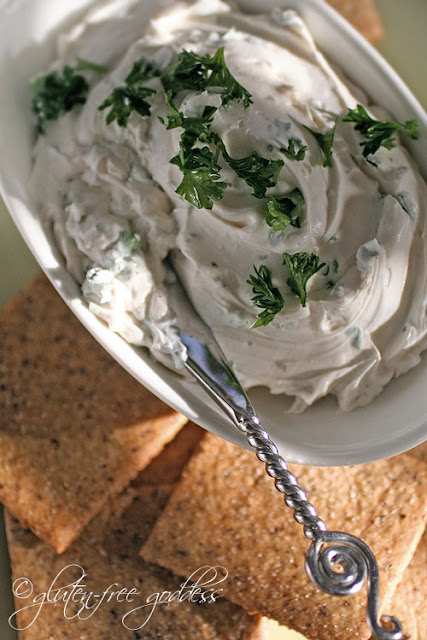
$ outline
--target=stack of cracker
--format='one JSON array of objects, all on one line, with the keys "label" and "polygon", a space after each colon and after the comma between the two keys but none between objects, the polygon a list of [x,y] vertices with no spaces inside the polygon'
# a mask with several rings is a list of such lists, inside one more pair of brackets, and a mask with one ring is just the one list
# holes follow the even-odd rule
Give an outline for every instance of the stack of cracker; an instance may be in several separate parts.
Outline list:
[{"label": "stack of cracker", "polygon": [[[167,606],[147,604],[148,597],[163,592],[178,593],[182,581],[160,566],[143,561],[139,553],[202,433],[199,427],[188,425],[185,417],[172,410],[138,384],[91,338],[42,275],[34,283],[0,312],[0,499],[5,506],[6,527],[13,574],[16,610],[23,609],[12,622],[22,640],[47,640],[63,638],[95,640],[130,638],[137,639],[254,640],[260,638],[260,616],[254,616],[223,598],[213,605],[202,605],[183,597]],[[33,600],[50,589],[51,593],[39,610]]]},{"label": "stack of cracker", "polygon": [[[309,543],[255,456],[193,426],[137,384],[89,336],[42,276],[0,312],[0,497],[4,504],[17,614],[12,620],[20,640],[188,639],[193,640],[286,640],[286,629],[271,631],[267,617],[314,640],[366,640],[371,636],[365,621],[366,590],[348,598],[334,598],[322,593],[307,579],[303,559]],[[427,534],[423,535],[427,518],[427,445],[409,454],[378,462],[343,468],[291,467],[329,527],[359,535],[375,552],[380,568],[382,612],[401,616],[407,639],[427,640]]]}]

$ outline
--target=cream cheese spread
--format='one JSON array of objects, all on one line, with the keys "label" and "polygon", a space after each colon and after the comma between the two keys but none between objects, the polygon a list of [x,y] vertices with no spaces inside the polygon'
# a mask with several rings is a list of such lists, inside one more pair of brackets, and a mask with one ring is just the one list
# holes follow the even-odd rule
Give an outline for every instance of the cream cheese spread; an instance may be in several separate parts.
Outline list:
[{"label": "cream cheese spread", "polygon": [[[294,11],[276,11],[267,16],[247,16],[218,0],[194,2],[157,2],[162,11],[153,18],[146,4],[119,1],[99,7],[60,42],[57,70],[81,57],[109,66],[108,75],[88,74],[90,90],[86,103],[49,124],[36,143],[30,188],[44,218],[51,225],[58,245],[92,312],[130,343],[148,347],[157,358],[167,363],[166,355],[179,348],[173,328],[174,316],[168,306],[164,260],[173,251],[177,270],[197,311],[212,329],[246,389],[260,385],[291,398],[293,411],[300,411],[328,393],[334,395],[344,411],[370,402],[390,379],[416,365],[426,344],[427,259],[426,226],[427,187],[407,151],[398,141],[394,149],[381,148],[370,158],[363,158],[360,134],[341,118],[359,103],[368,104],[367,98],[324,59],[299,16]],[[212,55],[223,46],[227,65],[234,77],[253,96],[250,107],[235,101],[221,107],[221,97],[210,92],[179,92],[174,102],[185,116],[199,116],[207,104],[217,107],[211,124],[234,159],[254,153],[285,163],[268,195],[279,195],[299,188],[305,202],[301,226],[275,231],[266,224],[265,201],[254,198],[248,185],[220,158],[221,180],[227,184],[223,198],[214,202],[211,210],[196,208],[175,192],[183,176],[170,159],[178,153],[182,128],[166,129],[167,110],[159,76],[146,83],[157,92],[150,97],[151,117],[131,113],[126,127],[106,123],[106,112],[98,109],[115,87],[123,84],[134,62],[142,57],[163,71],[182,50]],[[283,310],[266,326],[252,328],[258,313],[247,277],[262,264],[267,266],[284,300]],[[308,282],[306,307],[288,286],[283,253],[314,252],[325,265]],[[336,123],[332,167],[325,167],[320,145],[307,128],[324,133]],[[282,154],[291,139],[308,148],[303,160],[293,162]],[[372,117],[387,117],[384,108],[369,106]]]}]

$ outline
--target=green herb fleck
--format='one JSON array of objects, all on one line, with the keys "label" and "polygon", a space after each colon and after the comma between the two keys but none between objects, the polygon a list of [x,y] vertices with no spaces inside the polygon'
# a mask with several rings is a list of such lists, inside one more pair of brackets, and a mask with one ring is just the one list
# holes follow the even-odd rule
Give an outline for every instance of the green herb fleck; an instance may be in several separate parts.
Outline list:
[{"label": "green herb fleck", "polygon": [[268,214],[266,221],[269,226],[276,232],[284,229],[289,225],[299,228],[301,227],[305,200],[303,195],[299,189],[297,188],[282,196],[269,196],[267,200]]},{"label": "green herb fleck", "polygon": [[109,70],[106,66],[98,64],[83,58],[77,57],[77,63],[75,69],[78,71],[91,71],[102,74],[108,74]]},{"label": "green herb fleck", "polygon": [[306,307],[306,288],[308,280],[316,273],[326,265],[323,263],[319,264],[319,257],[315,254],[309,254],[304,252],[300,252],[292,255],[283,252],[283,264],[289,268],[290,274],[287,283],[293,292],[299,296],[302,306]]},{"label": "green herb fleck", "polygon": [[261,265],[258,270],[254,265],[255,276],[252,274],[246,282],[252,287],[254,295],[252,299],[256,307],[264,309],[258,316],[258,320],[253,324],[251,328],[255,328],[268,325],[283,308],[284,304],[283,298],[280,292],[272,283],[271,271],[265,265]]},{"label": "green herb fleck", "polygon": [[356,109],[350,109],[348,113],[342,121],[355,123],[355,129],[361,133],[366,139],[359,145],[363,147],[363,156],[365,157],[376,152],[382,146],[390,150],[396,146],[394,135],[401,130],[406,132],[411,139],[418,139],[418,124],[416,120],[409,120],[403,124],[390,121],[379,121],[370,117],[366,110],[362,105],[358,104]]},{"label": "green herb fleck", "polygon": [[84,77],[76,72],[75,68],[67,65],[63,68],[62,73],[55,71],[39,76],[30,84],[31,88],[35,93],[32,102],[32,110],[37,118],[37,122],[36,127],[39,134],[45,133],[45,126],[47,121],[57,120],[61,114],[72,110],[76,105],[80,105],[85,103],[89,87],[88,83]]},{"label": "green herb fleck", "polygon": [[351,341],[351,345],[356,348],[359,349],[361,348],[362,338],[362,331],[360,327],[354,327],[353,330],[353,337]]},{"label": "green herb fleck", "polygon": [[[287,149],[283,147],[279,150],[284,154],[291,159],[297,161],[301,161],[305,159],[305,154],[308,148],[307,146],[302,145],[301,141],[294,138],[290,138],[288,143],[288,147]],[[296,145],[298,145],[298,150],[296,149]]]},{"label": "green herb fleck", "polygon": [[337,120],[334,125],[330,130],[323,134],[319,132],[314,131],[310,128],[306,126],[305,127],[315,138],[319,145],[322,151],[324,158],[323,167],[333,167],[332,154],[334,139],[337,124]]},{"label": "green herb fleck", "polygon": [[138,234],[134,234],[133,232],[125,230],[120,233],[119,239],[125,246],[128,252],[131,253],[135,251],[140,245],[141,238]]},{"label": "green herb fleck", "polygon": [[227,184],[223,182],[217,182],[220,178],[220,171],[221,167],[217,164],[217,158],[210,150],[207,146],[200,148],[189,148],[181,145],[180,153],[171,159],[171,163],[179,167],[183,173],[183,180],[175,192],[182,196],[191,204],[199,209],[203,208],[212,209],[213,201],[222,199],[226,188]]}]

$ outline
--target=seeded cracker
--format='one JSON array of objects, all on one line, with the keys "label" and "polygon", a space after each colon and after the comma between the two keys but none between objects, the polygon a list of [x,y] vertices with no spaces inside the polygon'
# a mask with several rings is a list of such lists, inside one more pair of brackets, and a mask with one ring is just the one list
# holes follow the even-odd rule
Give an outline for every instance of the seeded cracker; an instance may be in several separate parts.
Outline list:
[{"label": "seeded cracker", "polygon": [[[144,605],[150,595],[167,591],[178,591],[183,581],[160,567],[144,562],[137,554],[168,498],[172,485],[149,486],[139,483],[138,489],[128,489],[119,496],[114,498],[64,554],[58,556],[51,547],[39,540],[30,532],[24,531],[10,515],[6,513],[7,533],[14,580],[23,576],[30,578],[34,586],[33,595],[46,591],[57,574],[67,566],[73,564],[83,567],[88,576],[84,579],[85,590],[101,595],[113,582],[118,584],[115,590],[136,588],[140,593],[132,595],[133,602],[119,603],[115,597],[109,603],[104,600],[92,616],[88,617],[89,611],[79,614],[81,618],[65,619],[64,604],[46,604],[35,622],[19,635],[20,640],[62,640],[66,638],[84,640],[104,640],[109,637],[118,640],[233,640],[260,640],[259,617],[249,615],[242,609],[221,598],[211,605],[175,601],[169,606],[160,603],[149,618],[151,606],[140,609],[125,619],[126,626],[137,630],[131,631],[124,626],[122,620],[124,614]],[[81,575],[80,569],[70,570],[56,583],[57,587],[71,582]],[[34,616],[34,609],[18,614],[18,627],[28,626]],[[31,604],[31,600],[14,598],[16,610]],[[70,618],[76,613],[78,604],[66,608],[66,615]]]},{"label": "seeded cracker", "polygon": [[[308,638],[316,640],[365,640],[371,635],[365,622],[366,590],[352,597],[333,598],[316,589],[304,572],[304,557],[310,543],[304,538],[301,526],[296,523],[255,456],[208,434],[185,471],[183,477],[142,551],[144,559],[155,561],[184,576],[192,565],[215,562],[228,568],[229,576],[224,586],[226,597],[250,611],[256,611],[302,633]],[[378,560],[381,579],[381,597],[385,611],[389,609],[392,595],[422,535],[427,515],[427,467],[407,455],[389,460],[343,468],[292,467],[319,513],[327,522],[329,528],[347,531],[362,538],[372,549]]]},{"label": "seeded cracker", "polygon": [[166,445],[162,453],[158,456],[140,473],[135,481],[136,484],[171,484],[178,481],[184,467],[196,449],[205,431],[193,423],[189,422],[170,443]]},{"label": "seeded cracker", "polygon": [[326,0],[371,42],[376,42],[384,37],[384,28],[378,11],[373,0]]},{"label": "seeded cracker", "polygon": [[17,519],[61,553],[102,507],[108,496],[118,493],[149,463],[174,436],[187,419],[173,411],[131,378],[95,341],[67,308],[44,276],[39,276],[28,288],[0,312],[0,499]]},{"label": "seeded cracker", "polygon": [[415,552],[414,556],[399,585],[394,596],[392,606],[393,614],[401,620],[405,633],[405,638],[410,638],[410,640],[427,640],[427,530],[423,536]]},{"label": "seeded cracker", "polygon": [[[397,616],[401,621],[406,635],[411,640],[427,640],[427,530],[426,530],[402,579],[395,593],[392,606],[393,614]],[[427,442],[411,450],[409,454],[427,463]]]}]

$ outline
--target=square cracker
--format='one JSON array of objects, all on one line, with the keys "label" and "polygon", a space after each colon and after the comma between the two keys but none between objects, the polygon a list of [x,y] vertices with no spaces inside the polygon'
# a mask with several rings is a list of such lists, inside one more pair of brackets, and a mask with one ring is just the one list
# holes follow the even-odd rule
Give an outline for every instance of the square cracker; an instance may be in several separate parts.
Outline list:
[{"label": "square cracker", "polygon": [[[334,598],[323,593],[314,586],[305,573],[304,558],[310,542],[304,538],[301,526],[295,522],[271,480],[253,453],[242,450],[214,436],[207,435],[186,469],[180,482],[142,550],[143,557],[169,568],[179,575],[185,575],[194,564],[215,563],[224,566],[230,572],[223,591],[227,598],[253,612],[258,612],[302,633],[308,638],[318,640],[363,640],[371,636],[365,621],[366,589],[351,597]],[[381,579],[381,600],[387,614],[392,594],[421,537],[427,515],[427,467],[413,458],[402,456],[389,460],[342,468],[324,468],[292,466],[292,470],[330,530],[346,531],[360,537],[371,547],[377,558]]]},{"label": "square cracker", "polygon": [[402,622],[404,633],[404,637],[413,640],[427,640],[427,530],[423,536],[407,569],[394,595],[391,607],[392,614]]},{"label": "square cracker", "polygon": [[[415,640],[427,640],[427,530],[426,530],[400,583],[394,595],[391,607],[392,612],[402,623],[406,639]],[[409,455],[427,463],[427,441],[408,452]]]},{"label": "square cracker", "polygon": [[384,30],[380,15],[375,5],[374,0],[326,0],[331,5],[371,42],[376,42],[384,37]]},{"label": "square cracker", "polygon": [[141,471],[135,481],[136,484],[170,484],[175,483],[179,480],[185,466],[197,448],[205,432],[202,428],[190,422],[181,429],[181,430],[172,441],[165,446],[160,455],[155,458],[146,468]]},{"label": "square cracker", "polygon": [[144,485],[140,482],[137,488],[129,488],[119,496],[110,500],[108,507],[97,516],[79,538],[60,556],[49,546],[21,527],[10,515],[6,514],[8,543],[12,562],[13,579],[26,578],[32,581],[33,589],[31,598],[15,598],[15,607],[17,611],[31,604],[36,595],[46,591],[59,573],[63,572],[55,584],[57,588],[73,582],[82,575],[82,567],[86,573],[84,590],[100,596],[112,583],[116,583],[114,591],[134,588],[139,592],[130,596],[130,602],[119,602],[115,596],[108,602],[104,599],[90,617],[87,609],[74,618],[80,604],[71,602],[65,609],[62,600],[57,605],[45,604],[36,620],[30,625],[35,615],[35,609],[28,609],[18,614],[16,627],[28,629],[20,632],[20,640],[77,638],[84,640],[104,640],[108,638],[128,640],[244,640],[261,640],[259,616],[250,616],[241,608],[221,598],[210,604],[198,604],[184,599],[180,602],[176,599],[170,605],[164,604],[143,606],[151,594],[179,591],[183,581],[161,567],[145,562],[138,555],[139,550],[160,513],[172,489],[171,485]]},{"label": "square cracker", "polygon": [[145,389],[128,374],[100,347],[69,310],[44,276],[40,275],[26,290],[0,311],[0,499],[17,519],[61,553],[101,508],[108,496],[120,492],[161,450],[187,421],[185,417],[172,410]]}]

